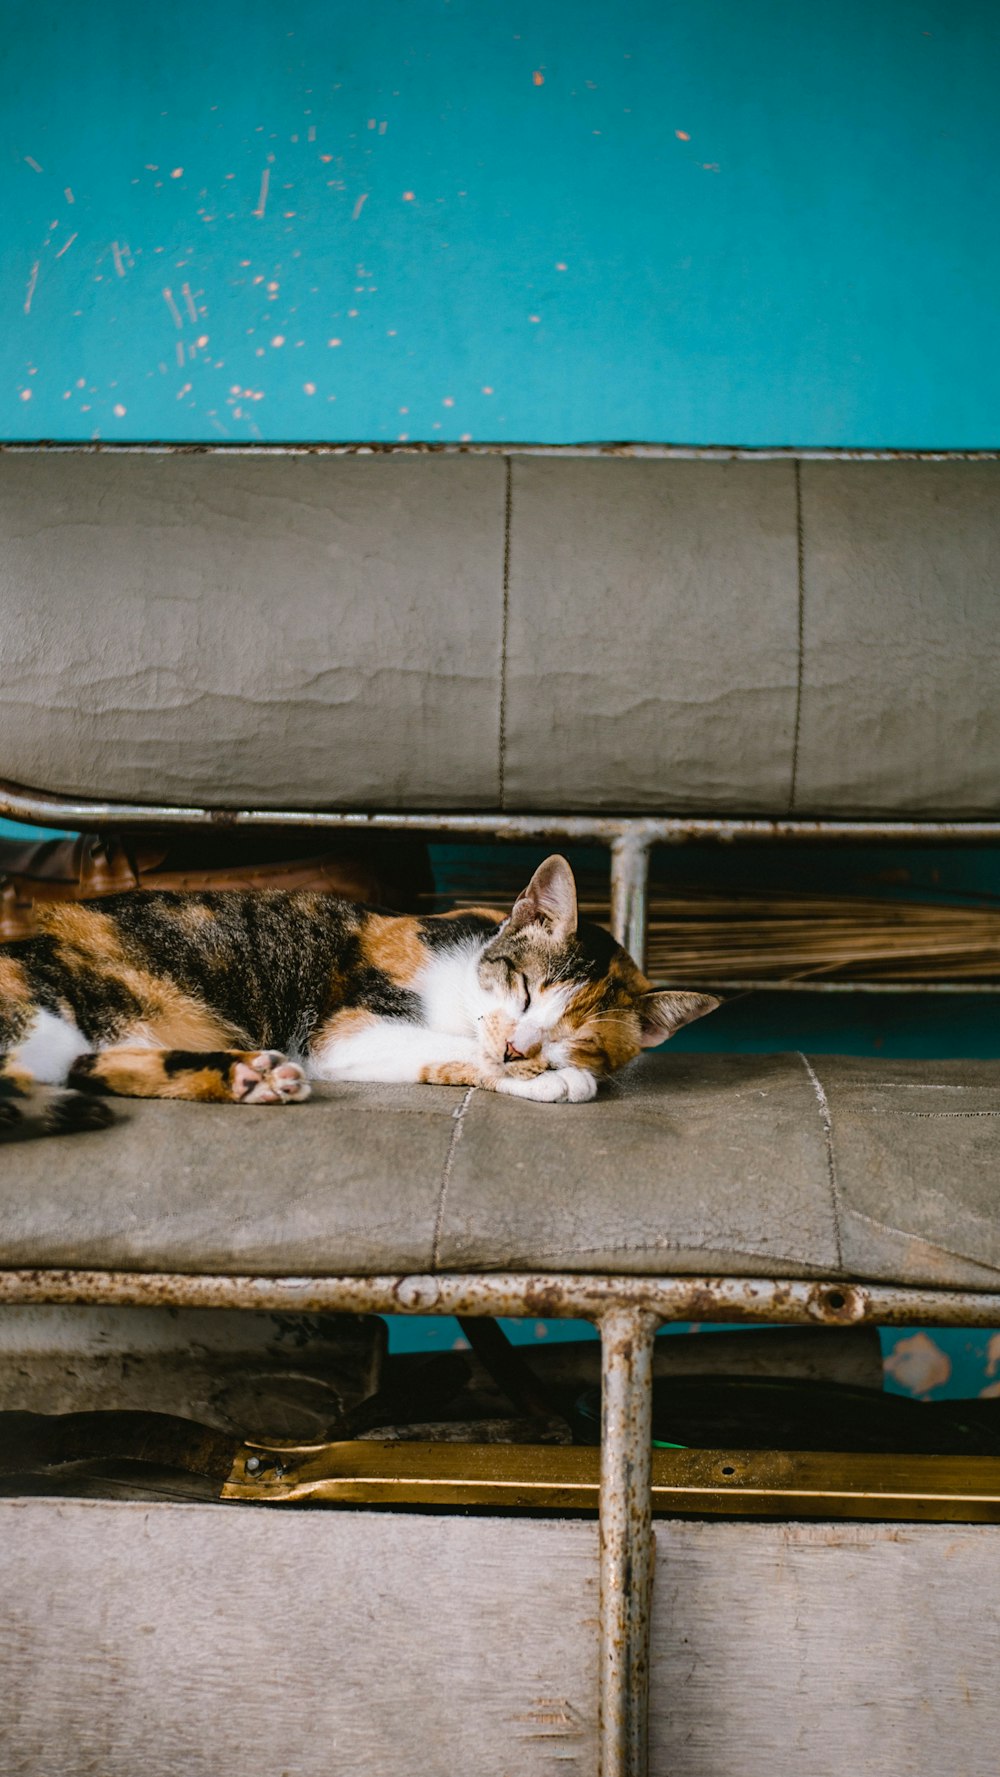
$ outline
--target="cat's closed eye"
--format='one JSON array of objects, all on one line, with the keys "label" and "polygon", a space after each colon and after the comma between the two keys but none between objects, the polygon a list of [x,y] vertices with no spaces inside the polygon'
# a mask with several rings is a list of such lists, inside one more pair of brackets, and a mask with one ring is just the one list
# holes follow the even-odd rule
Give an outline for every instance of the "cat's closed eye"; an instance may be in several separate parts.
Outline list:
[{"label": "cat's closed eye", "polygon": [[531,1003],[531,991],[526,977],[522,972],[517,970],[512,960],[506,956],[498,956],[493,959],[494,963],[504,970],[508,986],[519,990],[520,996],[523,1002],[521,1010],[526,1011]]},{"label": "cat's closed eye", "polygon": [[526,977],[523,972],[515,970],[511,965],[508,970],[508,983],[511,989],[516,992],[519,1002],[520,1010],[522,1014],[527,1011],[531,1003],[531,991]]}]

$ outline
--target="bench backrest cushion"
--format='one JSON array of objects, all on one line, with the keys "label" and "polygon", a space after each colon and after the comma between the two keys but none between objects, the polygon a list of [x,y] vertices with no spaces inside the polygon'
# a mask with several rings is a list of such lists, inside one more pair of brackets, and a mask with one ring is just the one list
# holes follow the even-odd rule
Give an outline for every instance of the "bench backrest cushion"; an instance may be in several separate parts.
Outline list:
[{"label": "bench backrest cushion", "polygon": [[994,816],[1000,808],[1000,462],[663,460],[528,456],[9,452],[0,458],[2,645],[0,649],[0,778],[49,792],[215,806],[868,815]]}]

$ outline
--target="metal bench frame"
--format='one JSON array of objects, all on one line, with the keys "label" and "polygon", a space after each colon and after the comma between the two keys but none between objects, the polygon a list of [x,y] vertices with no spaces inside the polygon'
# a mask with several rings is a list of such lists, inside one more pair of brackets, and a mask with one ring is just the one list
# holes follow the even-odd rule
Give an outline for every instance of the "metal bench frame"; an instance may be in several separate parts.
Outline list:
[{"label": "metal bench frame", "polygon": [[600,1499],[599,1777],[645,1777],[653,1555],[651,1472],[653,1341],[661,1324],[700,1318],[739,1323],[903,1326],[924,1323],[970,1327],[1000,1325],[1000,1294],[919,1290],[856,1283],[699,1277],[636,1277],[515,1273],[313,1278],[38,1270],[0,1272],[0,1306],[54,1304],[239,1308],[288,1313],[350,1313],[474,1315],[587,1319],[597,1326],[602,1344],[602,1417]]},{"label": "metal bench frame", "polygon": [[[0,1272],[0,1304],[97,1304],[123,1306],[220,1307],[292,1312],[471,1315],[586,1319],[596,1324],[602,1343],[602,1422],[600,1508],[600,1777],[645,1777],[648,1767],[647,1735],[650,1613],[653,1571],[651,1472],[653,1340],[662,1323],[687,1320],[767,1324],[1000,1326],[1000,1294],[901,1288],[856,1282],[698,1277],[643,1277],[513,1273],[311,1278],[37,1270]],[[872,843],[999,843],[1000,821],[910,821],[572,816],[488,813],[440,814],[207,809],[169,805],[137,805],[43,795],[0,784],[0,814],[17,821],[84,831],[112,827],[312,828],[329,831],[404,832],[514,841],[565,841],[606,845],[610,851],[612,928],[640,964],[644,955],[649,864],[652,847],[704,840]]]}]

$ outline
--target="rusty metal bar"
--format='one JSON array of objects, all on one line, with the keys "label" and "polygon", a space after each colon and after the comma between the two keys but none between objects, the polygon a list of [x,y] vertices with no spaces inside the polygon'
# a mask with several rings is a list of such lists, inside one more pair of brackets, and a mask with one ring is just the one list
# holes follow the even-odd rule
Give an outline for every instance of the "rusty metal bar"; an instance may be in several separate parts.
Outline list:
[{"label": "rusty metal bar", "polygon": [[1000,820],[842,820],[821,818],[769,819],[753,817],[617,816],[547,813],[504,813],[488,810],[462,813],[333,811],[329,810],[237,809],[175,804],[142,804],[57,795],[0,782],[0,817],[46,826],[74,828],[201,826],[226,829],[302,827],[333,831],[404,832],[490,838],[513,841],[560,839],[613,845],[617,840],[637,848],[702,841],[893,843],[1000,843]]},{"label": "rusty metal bar", "polygon": [[[889,980],[829,980],[819,977],[804,976],[798,979],[784,977],[768,978],[728,978],[721,980],[684,981],[682,985],[693,990],[725,994],[770,993],[892,995],[924,994],[951,995],[959,994],[994,995],[1000,993],[1000,980],[934,980],[901,982]],[[674,977],[672,985],[681,985]]]},{"label": "rusty metal bar", "polygon": [[611,843],[611,928],[613,936],[629,953],[640,968],[645,967],[648,885],[651,843],[641,832],[633,833],[631,829],[616,836]]},{"label": "rusty metal bar", "polygon": [[614,1308],[602,1317],[602,1431],[599,1504],[600,1585],[599,1777],[645,1777],[648,1769],[648,1731],[649,1651],[654,1555],[652,1524],[652,1363],[658,1317],[640,1309]]},{"label": "rusty metal bar", "polygon": [[604,457],[645,460],[718,461],[845,461],[849,462],[950,461],[990,462],[1000,460],[1000,452],[988,449],[942,450],[811,447],[751,447],[703,446],[632,441],[594,441],[569,445],[489,441],[461,443],[420,440],[405,443],[377,441],[328,442],[324,441],[277,444],[218,444],[201,441],[181,442],[110,442],[83,439],[73,442],[34,441],[0,444],[1,454],[197,455],[254,457],[319,455],[340,456],[426,455],[445,456],[531,456],[590,459]]},{"label": "rusty metal bar", "polygon": [[597,1322],[614,1309],[644,1311],[662,1322],[683,1320],[794,1325],[922,1325],[989,1327],[1000,1325],[1000,1292],[908,1287],[855,1281],[686,1276],[635,1276],[562,1273],[446,1273],[434,1275],[393,1274],[376,1276],[276,1276],[36,1268],[0,1270],[0,1305],[56,1304],[241,1308],[266,1311],[478,1315],[518,1318],[577,1318]]}]

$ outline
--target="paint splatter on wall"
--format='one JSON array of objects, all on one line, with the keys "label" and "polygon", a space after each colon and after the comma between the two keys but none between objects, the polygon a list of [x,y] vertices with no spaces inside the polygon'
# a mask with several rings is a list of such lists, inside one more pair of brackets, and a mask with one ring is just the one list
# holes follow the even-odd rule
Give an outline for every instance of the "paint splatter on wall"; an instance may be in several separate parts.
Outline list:
[{"label": "paint splatter on wall", "polygon": [[284,6],[138,8],[115,0],[94,11],[36,0],[9,8],[5,19],[4,226],[0,243],[0,432],[7,437],[128,440],[568,440],[626,438],[713,443],[996,446],[1000,359],[989,347],[997,325],[1000,237],[989,225],[1000,113],[994,100],[1000,13],[973,0],[929,0],[918,16],[899,0],[804,12],[787,0],[764,6],[541,0],[527,10],[455,0],[291,0]]}]

